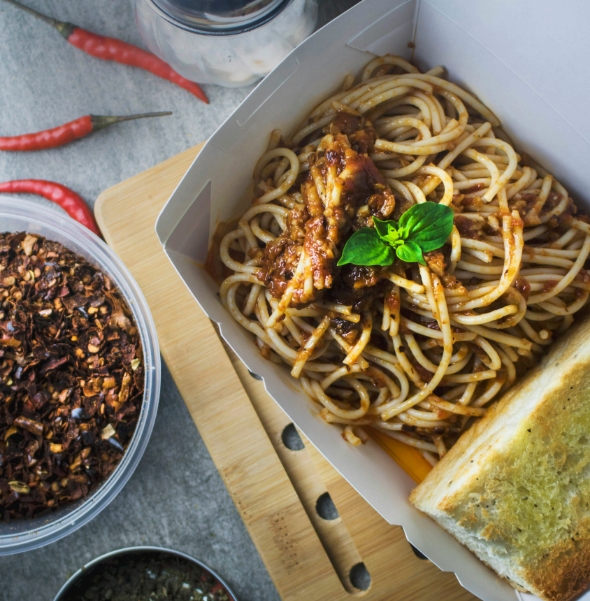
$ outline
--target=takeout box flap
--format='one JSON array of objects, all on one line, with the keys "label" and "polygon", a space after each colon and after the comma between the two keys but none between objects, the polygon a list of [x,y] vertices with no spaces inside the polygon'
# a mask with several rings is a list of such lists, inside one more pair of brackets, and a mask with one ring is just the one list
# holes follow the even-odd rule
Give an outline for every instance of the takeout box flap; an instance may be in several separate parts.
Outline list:
[{"label": "takeout box flap", "polygon": [[373,440],[359,448],[346,444],[338,428],[326,424],[317,417],[318,410],[284,368],[279,368],[259,355],[250,335],[238,325],[220,303],[217,285],[199,265],[205,263],[208,244],[217,224],[234,220],[249,207],[252,173],[257,160],[264,152],[272,129],[279,128],[289,135],[319,101],[338,89],[347,73],[359,73],[373,54],[398,54],[413,59],[423,69],[441,64],[448,68],[450,79],[475,93],[500,117],[507,132],[517,140],[517,149],[527,152],[553,172],[582,203],[581,192],[590,188],[590,121],[585,118],[586,98],[590,97],[590,78],[584,77],[590,46],[583,26],[590,16],[590,4],[572,3],[567,11],[549,0],[496,0],[492,3],[481,0],[364,0],[311,36],[265,78],[208,141],[162,211],[155,229],[171,262],[207,315],[219,325],[222,336],[253,373],[262,377],[267,391],[320,451],[349,482],[389,523],[403,526],[408,540],[444,571],[453,571],[463,586],[485,601],[525,598],[497,576],[440,527],[409,504],[408,496],[415,483]]}]

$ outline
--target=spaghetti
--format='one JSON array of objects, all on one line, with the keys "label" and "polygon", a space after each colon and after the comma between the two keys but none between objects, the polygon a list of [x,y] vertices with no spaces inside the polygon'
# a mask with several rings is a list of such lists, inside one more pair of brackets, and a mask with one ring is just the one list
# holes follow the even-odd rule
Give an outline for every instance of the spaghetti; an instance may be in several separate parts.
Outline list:
[{"label": "spaghetti", "polygon": [[[540,355],[552,341],[572,324],[574,314],[588,302],[590,277],[583,267],[590,252],[590,226],[584,217],[575,217],[576,209],[566,190],[552,175],[516,152],[495,115],[470,93],[440,77],[441,66],[423,73],[401,58],[388,56],[370,61],[356,86],[348,76],[342,90],[318,105],[288,142],[275,130],[253,173],[257,196],[236,227],[220,241],[220,259],[232,274],[221,283],[220,298],[236,320],[253,335],[261,354],[276,363],[287,363],[309,397],[323,406],[320,414],[325,421],[344,425],[344,438],[356,446],[366,439],[365,427],[376,428],[419,450],[434,465],[472,421],[484,415],[488,404],[499,397]],[[453,231],[443,248],[425,254],[426,266],[397,260],[390,267],[336,266],[346,240],[361,227],[372,227],[372,217],[397,220],[412,205],[428,201],[443,203],[455,212]]]}]

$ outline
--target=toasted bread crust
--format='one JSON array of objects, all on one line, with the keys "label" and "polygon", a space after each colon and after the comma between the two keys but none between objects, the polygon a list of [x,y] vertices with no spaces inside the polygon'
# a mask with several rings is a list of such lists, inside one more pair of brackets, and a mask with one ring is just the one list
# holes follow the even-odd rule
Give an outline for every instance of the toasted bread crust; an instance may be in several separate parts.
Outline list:
[{"label": "toasted bread crust", "polygon": [[551,601],[569,601],[581,593],[587,588],[590,577],[590,540],[586,539],[576,542],[574,551],[569,545],[558,544],[547,556],[543,564],[538,571],[531,568],[524,572],[526,579],[534,584],[538,596]]},{"label": "toasted bread crust", "polygon": [[549,601],[569,601],[590,584],[590,319],[584,319],[571,334],[558,342],[539,366],[534,369],[473,427],[463,435],[449,453],[411,494],[411,502],[436,520],[514,586],[525,589]]}]

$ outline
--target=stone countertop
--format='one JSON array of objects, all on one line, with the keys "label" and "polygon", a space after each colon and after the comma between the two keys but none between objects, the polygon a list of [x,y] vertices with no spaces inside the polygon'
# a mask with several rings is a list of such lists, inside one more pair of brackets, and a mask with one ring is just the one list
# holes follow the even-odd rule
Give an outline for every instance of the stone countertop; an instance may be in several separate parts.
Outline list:
[{"label": "stone countertop", "polygon": [[[253,88],[228,89],[216,86],[203,86],[211,104],[203,104],[186,91],[141,70],[97,60],[68,45],[56,30],[0,0],[0,134],[12,135],[43,130],[88,114],[120,115],[152,111],[173,110],[172,116],[119,124],[63,148],[33,153],[7,153],[0,155],[0,180],[34,178],[54,180],[74,189],[92,205],[100,192],[208,138]],[[0,601],[51,601],[65,580],[84,563],[104,553],[127,546],[150,545],[170,547],[200,558],[224,576],[241,601],[277,601],[279,596],[202,441],[165,365],[157,420],[149,445],[137,470],[115,501],[91,522],[69,536],[49,546],[23,554],[0,558]],[[142,46],[134,21],[132,0],[24,0],[29,6],[61,20]],[[319,0],[321,24],[353,5],[356,0]]]}]

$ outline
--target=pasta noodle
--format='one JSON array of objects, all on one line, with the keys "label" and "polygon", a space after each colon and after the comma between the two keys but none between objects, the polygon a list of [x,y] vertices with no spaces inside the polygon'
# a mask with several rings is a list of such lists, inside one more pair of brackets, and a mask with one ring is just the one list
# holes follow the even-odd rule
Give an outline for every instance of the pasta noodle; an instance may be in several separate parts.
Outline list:
[{"label": "pasta noodle", "polygon": [[[254,170],[256,195],[251,206],[219,245],[219,257],[231,274],[221,283],[220,299],[236,320],[254,335],[258,349],[268,359],[288,365],[308,396],[322,406],[320,416],[329,423],[342,424],[344,438],[356,446],[366,440],[365,428],[375,428],[421,451],[430,463],[443,456],[466,428],[523,373],[573,320],[571,316],[586,304],[590,293],[590,275],[583,269],[590,252],[590,224],[577,211],[566,190],[552,175],[516,152],[495,115],[470,93],[440,77],[442,67],[423,73],[401,58],[388,56],[370,61],[357,84],[348,76],[341,91],[319,104],[288,141],[277,130]],[[455,214],[453,231],[443,248],[425,254],[426,266],[397,260],[389,267],[336,266],[344,245],[355,229],[372,225],[372,216],[396,220],[412,205],[429,201],[450,206]]]}]

